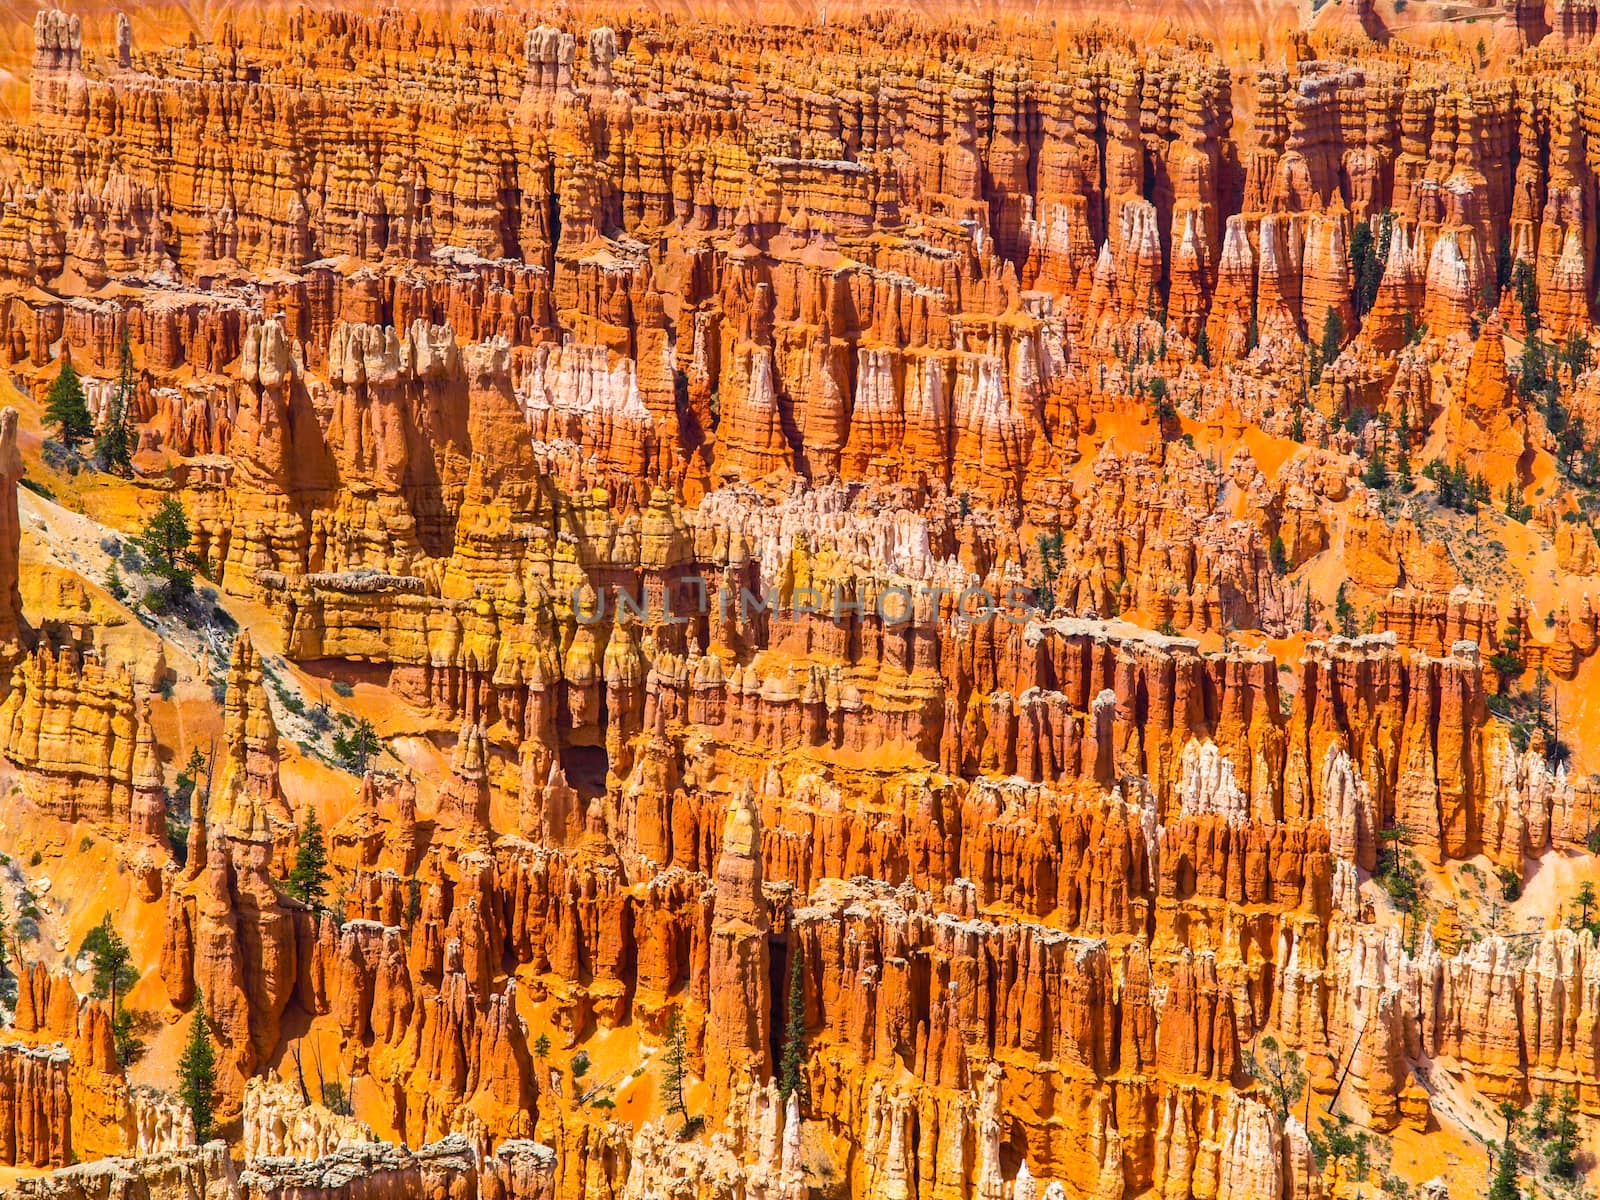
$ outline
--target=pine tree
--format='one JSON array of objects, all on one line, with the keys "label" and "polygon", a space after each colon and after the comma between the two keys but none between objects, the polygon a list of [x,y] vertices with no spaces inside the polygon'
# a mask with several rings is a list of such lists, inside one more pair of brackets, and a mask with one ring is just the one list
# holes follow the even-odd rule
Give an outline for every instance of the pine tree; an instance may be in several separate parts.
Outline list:
[{"label": "pine tree", "polygon": [[1596,901],[1596,894],[1594,884],[1590,881],[1585,881],[1578,890],[1574,898],[1574,903],[1579,909],[1578,921],[1572,928],[1579,929],[1588,928],[1590,919],[1589,914]]},{"label": "pine tree", "polygon": [[1592,349],[1586,336],[1581,331],[1573,330],[1569,335],[1558,356],[1574,381],[1588,367]]},{"label": "pine tree", "polygon": [[127,1066],[141,1047],[133,1032],[132,1018],[126,1011],[124,1003],[127,992],[140,977],[133,965],[131,949],[114,928],[110,912],[85,937],[79,952],[89,954],[92,964],[92,997],[109,1000],[113,1037],[119,1062]]},{"label": "pine tree", "polygon": [[135,540],[145,555],[151,572],[163,581],[158,595],[152,596],[156,609],[164,608],[168,603],[188,596],[193,591],[193,573],[183,564],[193,537],[184,508],[176,498],[166,497]]},{"label": "pine tree", "polygon": [[1541,1140],[1549,1135],[1549,1122],[1551,1110],[1551,1096],[1549,1091],[1539,1093],[1529,1114],[1530,1127],[1535,1138]]},{"label": "pine tree", "polygon": [[126,475],[131,474],[133,449],[136,444],[132,408],[136,393],[137,381],[127,329],[124,325],[119,351],[119,367],[118,378],[96,442],[96,457],[104,470]]},{"label": "pine tree", "polygon": [[1203,365],[1209,367],[1211,363],[1208,339],[1206,330],[1202,327],[1198,334],[1195,346],[1197,357]]},{"label": "pine tree", "polygon": [[1372,455],[1368,459],[1362,475],[1363,483],[1368,489],[1376,491],[1385,489],[1389,485],[1390,479],[1386,458],[1386,439],[1379,437],[1376,442]]},{"label": "pine tree", "polygon": [[79,376],[70,361],[65,362],[49,390],[43,420],[58,426],[57,440],[64,446],[71,448],[94,433],[94,421],[87,407]]},{"label": "pine tree", "polygon": [[674,1007],[669,1013],[666,1030],[666,1044],[662,1056],[663,1070],[660,1086],[660,1096],[668,1112],[677,1114],[683,1121],[686,1130],[689,1124],[684,1091],[687,1057],[686,1034],[680,1009]]},{"label": "pine tree", "polygon": [[1557,1103],[1556,1114],[1551,1126],[1551,1135],[1548,1152],[1548,1164],[1551,1174],[1561,1179],[1571,1181],[1577,1177],[1576,1149],[1578,1145],[1578,1129],[1575,1119],[1577,1100],[1574,1091],[1569,1089],[1562,1094]]},{"label": "pine tree", "polygon": [[349,733],[336,732],[333,739],[333,748],[335,756],[340,759],[347,769],[358,775],[364,775],[370,758],[383,748],[371,720],[362,718]]},{"label": "pine tree", "polygon": [[1344,349],[1344,318],[1339,317],[1339,309],[1328,309],[1328,313],[1322,323],[1322,342],[1312,350],[1312,368],[1310,368],[1310,381],[1314,387],[1322,380],[1322,371],[1325,366],[1330,366],[1339,355],[1339,350]]},{"label": "pine tree", "polygon": [[203,995],[197,990],[189,1036],[178,1065],[179,1095],[191,1112],[197,1142],[203,1144],[215,1138],[214,1113],[216,1094],[216,1055],[204,1013]]},{"label": "pine tree", "polygon": [[1549,677],[1543,665],[1536,669],[1534,684],[1534,699],[1535,721],[1538,729],[1548,738],[1550,734],[1547,707],[1547,697],[1550,684]]},{"label": "pine tree", "polygon": [[1336,596],[1335,613],[1342,635],[1348,638],[1354,637],[1356,632],[1355,611],[1353,606],[1347,598],[1345,583],[1341,583]]},{"label": "pine tree", "polygon": [[137,541],[152,565],[165,574],[181,569],[181,558],[192,543],[192,534],[185,511],[180,501],[170,496],[165,498],[139,534]]},{"label": "pine tree", "polygon": [[1271,1035],[1260,1038],[1260,1053],[1254,1045],[1242,1053],[1246,1072],[1263,1087],[1269,1100],[1277,1111],[1281,1120],[1286,1120],[1303,1094],[1307,1083],[1307,1077],[1297,1051],[1282,1049]]},{"label": "pine tree", "polygon": [[1326,312],[1322,337],[1322,344],[1325,361],[1331,362],[1336,359],[1342,349],[1345,333],[1343,322],[1337,308],[1331,306]]},{"label": "pine tree", "polygon": [[1524,665],[1520,625],[1514,620],[1507,620],[1502,633],[1500,648],[1488,657],[1488,665],[1499,674],[1502,693],[1506,691],[1524,669]]},{"label": "pine tree", "polygon": [[79,952],[89,954],[92,962],[92,997],[99,999],[115,998],[120,992],[124,992],[139,978],[132,965],[131,950],[114,928],[110,912],[85,936]]},{"label": "pine tree", "polygon": [[1517,1149],[1511,1133],[1511,1123],[1508,1118],[1506,1133],[1498,1154],[1487,1200],[1522,1200],[1517,1181]]},{"label": "pine tree", "polygon": [[1281,534],[1274,536],[1269,546],[1269,557],[1274,573],[1281,576],[1287,573],[1289,568],[1286,546]]},{"label": "pine tree", "polygon": [[791,969],[791,976],[787,1002],[787,1021],[780,1067],[779,1088],[781,1096],[785,1099],[798,1092],[803,1103],[805,1096],[805,1083],[803,1069],[806,1058],[806,1033],[804,1003],[804,975],[803,952],[797,943]]},{"label": "pine tree", "polygon": [[177,797],[187,812],[187,806],[202,776],[207,770],[206,760],[198,745],[191,747],[191,753],[184,767],[177,776]]},{"label": "pine tree", "polygon": [[1547,346],[1538,335],[1530,330],[1518,361],[1517,380],[1517,391],[1527,400],[1540,402],[1547,406],[1557,388],[1553,388],[1554,375]]},{"label": "pine tree", "polygon": [[1523,503],[1520,498],[1520,494],[1514,482],[1508,482],[1503,493],[1504,507],[1506,515],[1513,521],[1526,522],[1532,515],[1531,506]]},{"label": "pine tree", "polygon": [[314,810],[308,807],[305,822],[299,833],[294,864],[286,884],[286,890],[290,895],[315,908],[320,907],[327,890],[328,877],[326,851],[322,828]]},{"label": "pine tree", "polygon": [[1526,259],[1519,258],[1513,266],[1510,281],[1515,293],[1515,297],[1523,318],[1526,333],[1531,336],[1538,328],[1540,323],[1538,286],[1533,268]]},{"label": "pine tree", "polygon": [[1454,509],[1459,505],[1460,499],[1453,470],[1449,466],[1435,467],[1431,475],[1435,483],[1437,499],[1443,507]]},{"label": "pine tree", "polygon": [[1358,316],[1366,313],[1370,306],[1367,299],[1370,278],[1372,295],[1376,294],[1376,281],[1374,269],[1376,264],[1374,240],[1370,221],[1364,220],[1354,226],[1350,244],[1350,256],[1353,267],[1354,280],[1352,291],[1352,300]]},{"label": "pine tree", "polygon": [[1377,241],[1375,253],[1376,270],[1369,286],[1366,311],[1371,311],[1376,299],[1378,288],[1385,271],[1391,246],[1394,221],[1394,214],[1392,210],[1384,210],[1379,219]]}]

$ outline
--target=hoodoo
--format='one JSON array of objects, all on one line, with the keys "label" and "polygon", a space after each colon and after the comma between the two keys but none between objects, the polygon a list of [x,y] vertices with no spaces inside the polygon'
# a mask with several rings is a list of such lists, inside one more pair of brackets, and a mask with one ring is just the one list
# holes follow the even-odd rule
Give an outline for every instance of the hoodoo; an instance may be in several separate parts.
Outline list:
[{"label": "hoodoo", "polygon": [[1600,362],[1595,355],[1600,68],[1591,0],[1269,0],[1263,5],[858,5],[472,7],[66,5],[0,39],[0,1192],[34,1200],[1391,1200],[1585,1196],[1600,1132]]}]

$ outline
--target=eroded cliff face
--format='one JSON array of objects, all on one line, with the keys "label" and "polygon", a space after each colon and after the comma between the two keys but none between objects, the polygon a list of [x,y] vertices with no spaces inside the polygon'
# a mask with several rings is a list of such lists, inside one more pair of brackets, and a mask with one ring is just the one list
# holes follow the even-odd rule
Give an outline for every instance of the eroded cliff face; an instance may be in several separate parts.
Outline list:
[{"label": "eroded cliff face", "polygon": [[[344,575],[378,572],[386,601],[464,597],[497,555],[474,528],[503,516],[514,533],[539,516],[529,438],[596,465],[613,508],[638,513],[661,481],[695,499],[710,486],[838,479],[960,494],[1076,532],[1056,597],[1073,612],[1135,605],[1184,628],[1285,627],[1290,615],[1266,557],[1298,497],[1266,495],[1255,532],[1221,519],[1197,464],[1105,454],[1088,486],[1084,439],[1119,410],[1237,419],[1312,438],[1356,410],[1407,419],[1406,453],[1438,422],[1469,467],[1510,456],[1519,488],[1554,435],[1522,398],[1433,382],[1408,343],[1424,327],[1434,344],[1477,328],[1496,304],[1521,320],[1507,275],[1535,280],[1549,337],[1587,324],[1591,249],[1582,222],[1586,135],[1579,92],[1554,66],[1525,87],[1409,58],[1238,63],[1167,44],[1142,53],[1113,35],[1053,45],[1040,29],[979,47],[945,27],[837,25],[823,54],[779,51],[801,32],[599,26],[585,30],[418,20],[398,34],[359,14],[309,14],[283,25],[244,13],[190,69],[183,51],[151,47],[100,63],[67,18],[40,26],[31,119],[5,135],[12,179],[0,223],[11,292],[2,324],[13,360],[43,366],[64,338],[92,374],[112,375],[125,330],[142,366],[136,405],[146,452],[193,458],[206,559],[231,590],[309,586],[299,607],[348,604]],[[1415,555],[1369,571],[1374,589],[1441,578],[1420,544]],[[122,300],[62,300],[116,279],[204,281],[205,289],[142,288]],[[1331,314],[1336,357],[1302,402],[1280,384],[1321,354]],[[333,81],[369,56],[383,67],[345,97]],[[1295,533],[1294,563],[1322,548],[1311,529]],[[1472,383],[1506,371],[1474,360]]]},{"label": "eroded cliff face", "polygon": [[[1220,1171],[1249,1174],[1238,1194],[1276,1196],[1318,1188],[1299,1127],[1263,1103],[1244,1065],[1244,1049],[1268,1034],[1304,1055],[1316,1086],[1328,1091],[1345,1063],[1344,1101],[1381,1130],[1397,1123],[1414,1064],[1451,1059],[1451,1077],[1491,1098],[1520,1099],[1596,1070],[1582,987],[1593,939],[1557,930],[1522,958],[1495,938],[1455,954],[1378,923],[1356,893],[1362,866],[1398,821],[1419,853],[1455,857],[1486,841],[1522,853],[1581,842],[1589,811],[1537,755],[1518,756],[1485,718],[1476,654],[1401,654],[1390,635],[1310,646],[1286,712],[1274,661],[1258,652],[1203,655],[1192,641],[1066,618],[973,646],[982,625],[950,621],[936,644],[959,663],[964,687],[929,669],[894,676],[949,702],[916,707],[930,719],[965,710],[927,735],[929,760],[899,769],[867,751],[895,744],[914,764],[918,743],[861,691],[830,709],[825,683],[701,681],[690,699],[650,670],[627,776],[585,799],[553,765],[518,775],[517,831],[489,826],[481,726],[466,726],[431,822],[418,816],[414,783],[395,773],[369,773],[354,807],[328,834],[341,891],[340,926],[284,900],[256,901],[272,844],[210,829],[202,868],[172,890],[162,971],[174,1004],[203,991],[234,1094],[281,1037],[286,1006],[337,1023],[343,1077],[369,1080],[412,1145],[458,1130],[489,1145],[531,1135],[552,1147],[570,1194],[589,1194],[597,1151],[615,1194],[651,1195],[643,1180],[681,1176],[706,1195],[729,1170],[785,1187],[787,1124],[768,1080],[784,1045],[773,1002],[797,985],[806,1033],[806,1119],[836,1131],[838,1176],[857,1194],[963,1185],[980,1163],[994,1188],[1015,1187],[1019,1169],[1085,1195],[1150,1188],[1196,1196]],[[659,1039],[674,1008],[688,1024],[687,1052],[718,1130],[708,1160],[651,1132],[628,1141],[579,1103],[591,1087],[549,1060],[618,1037]],[[767,1135],[740,1132],[750,1104],[766,1105]],[[1542,1025],[1550,1003],[1563,1009],[1555,1042]],[[612,722],[628,710],[613,683]]]},{"label": "eroded cliff face", "polygon": [[[28,115],[0,120],[0,353],[39,399],[70,357],[102,432],[125,406],[135,443],[130,483],[29,443],[63,503],[23,496],[17,411],[0,412],[0,749],[17,773],[17,811],[70,847],[85,828],[112,835],[146,976],[132,1002],[171,1034],[201,1011],[216,1046],[223,1145],[194,1146],[194,1124],[147,1064],[118,1067],[106,1006],[31,964],[0,1057],[0,1162],[55,1171],[17,1186],[38,1199],[800,1200],[807,1196],[956,1200],[1313,1200],[1351,1186],[1313,1147],[1324,1112],[1381,1136],[1439,1132],[1478,1157],[1496,1104],[1574,1091],[1585,1123],[1600,1113],[1595,942],[1527,868],[1588,872],[1596,801],[1583,700],[1600,626],[1580,581],[1600,571],[1587,478],[1594,245],[1590,59],[1575,24],[1507,19],[1505,61],[1391,41],[1374,11],[1230,48],[1091,26],[872,16],[819,25],[683,22],[612,10],[545,24],[505,13],[257,12],[246,6],[188,45],[94,44],[70,13],[38,16]],[[161,491],[184,508],[202,590],[171,608],[149,590],[150,540],[125,543]],[[23,553],[43,555],[149,632],[139,653],[47,597],[25,614]],[[1531,885],[1509,920],[1480,923],[1465,868]],[[1264,1046],[1300,1056],[1307,1089],[1290,1104],[1263,1080]],[[313,815],[324,827],[328,877],[308,891],[295,866]],[[1429,913],[1379,886],[1412,863]]]},{"label": "eroded cliff face", "polygon": [[181,1132],[188,1113],[175,1114],[172,1099],[129,1087],[116,1055],[109,1008],[104,1001],[80,999],[68,977],[28,963],[18,970],[17,998],[7,1039],[0,1051],[0,1160],[20,1168],[58,1168],[75,1161],[135,1151],[142,1153],[193,1140],[192,1123],[186,1136]]}]

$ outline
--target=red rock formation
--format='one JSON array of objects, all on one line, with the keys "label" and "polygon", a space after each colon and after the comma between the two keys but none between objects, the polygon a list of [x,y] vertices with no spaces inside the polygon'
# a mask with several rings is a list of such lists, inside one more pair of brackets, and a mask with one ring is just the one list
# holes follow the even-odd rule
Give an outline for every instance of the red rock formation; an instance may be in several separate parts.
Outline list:
[{"label": "red rock formation", "polygon": [[[1304,1054],[1317,1085],[1348,1061],[1350,1102],[1375,1129],[1428,1117],[1421,1064],[1496,1099],[1585,1073],[1586,942],[1551,933],[1526,967],[1494,940],[1448,954],[1424,937],[1404,951],[1369,883],[1388,828],[1431,868],[1484,853],[1499,865],[1587,845],[1595,789],[1512,745],[1488,711],[1482,662],[1504,642],[1494,601],[1462,592],[1464,527],[1427,493],[1353,484],[1363,459],[1460,462],[1559,518],[1586,445],[1560,442],[1501,343],[1531,327],[1504,269],[1535,285],[1552,338],[1588,327],[1593,255],[1583,69],[1542,50],[1506,64],[1516,83],[1395,39],[1353,0],[1295,41],[1237,59],[1193,40],[1006,22],[1000,35],[939,14],[836,19],[827,27],[627,20],[534,27],[521,15],[236,12],[204,46],[97,44],[66,16],[37,22],[31,120],[0,127],[0,342],[40,395],[66,345],[103,402],[125,331],[138,361],[139,467],[181,489],[206,572],[257,628],[233,642],[217,780],[196,803],[185,867],[139,874],[139,897],[165,896],[159,975],[175,1010],[202,1001],[221,1053],[224,1117],[244,1116],[249,1144],[322,1156],[234,1173],[207,1151],[106,1169],[107,1186],[280,1195],[797,1197],[806,1185],[801,1119],[824,1125],[828,1174],[850,1195],[1314,1197],[1322,1190],[1305,1128],[1266,1101],[1244,1058],[1268,1034]],[[164,833],[164,711],[76,647],[22,658],[0,715],[5,752],[46,817],[124,825],[152,862]],[[273,716],[266,645],[326,676],[388,690],[380,712],[408,768],[338,783],[324,743]],[[255,1078],[307,1033],[338,1032],[340,1070],[406,1145],[331,1146],[333,1124],[282,1138]],[[611,1121],[572,1060],[649,1056],[677,1012],[712,1136],[679,1142],[644,1097],[637,1133]],[[104,1024],[72,1001],[68,1125],[31,1123],[20,1162],[56,1161],[103,1099]],[[329,818],[330,911],[311,911],[277,887],[307,807]],[[1578,679],[1599,640],[1593,612],[1566,609],[1526,660]],[[806,1104],[778,1105],[770,1081],[794,980],[806,1033]],[[17,518],[0,507],[0,642],[21,642]],[[1384,633],[1320,639],[1342,582]],[[34,976],[17,1011],[35,1041],[69,1002]],[[1579,526],[1553,538],[1561,570],[1586,569]],[[38,1189],[72,1200],[100,1185],[68,1170]],[[279,770],[292,732],[308,761]]]},{"label": "red rock formation", "polygon": [[68,1079],[71,1054],[64,1049],[36,1048],[7,1045],[0,1049],[0,1162],[37,1168],[59,1168],[71,1161],[73,1150],[71,1136],[71,1096]]},{"label": "red rock formation", "polygon": [[24,626],[19,582],[20,522],[18,511],[18,488],[24,469],[17,441],[18,416],[15,409],[8,406],[0,410],[0,647],[5,647],[6,656],[13,660],[19,655]]},{"label": "red rock formation", "polygon": [[[9,692],[0,708],[0,751],[32,780],[34,800],[44,809],[68,821],[85,818],[145,829],[148,824],[149,789],[148,762],[138,763],[139,724],[132,677],[126,670],[108,670],[93,658],[69,646],[58,652],[43,644],[16,666]],[[147,768],[144,777],[135,779],[136,765]],[[158,832],[164,837],[164,820]]]},{"label": "red rock formation", "polygon": [[727,1105],[727,1090],[735,1073],[747,1072],[759,1079],[769,1077],[773,1068],[770,1052],[769,1006],[763,1002],[770,980],[767,939],[767,909],[761,890],[761,825],[749,788],[730,806],[722,833],[711,939],[709,983],[711,1002],[707,1032],[707,1073],[713,1087],[714,1102],[720,1110]]}]

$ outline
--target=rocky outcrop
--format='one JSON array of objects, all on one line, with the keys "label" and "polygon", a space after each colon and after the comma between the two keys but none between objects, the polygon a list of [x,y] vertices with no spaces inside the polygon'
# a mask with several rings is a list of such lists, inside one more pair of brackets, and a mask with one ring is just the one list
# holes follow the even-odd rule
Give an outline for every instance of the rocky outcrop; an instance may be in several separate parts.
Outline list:
[{"label": "rocky outcrop", "polygon": [[727,1090],[736,1074],[761,1079],[771,1076],[770,1007],[760,1003],[770,984],[767,907],[762,893],[760,817],[749,788],[732,803],[724,823],[718,867],[709,967],[711,1003],[707,1033],[707,1074],[713,1086],[713,1102],[720,1110],[728,1105]]},{"label": "rocky outcrop", "polygon": [[117,1055],[109,1008],[104,1000],[80,999],[69,977],[30,963],[19,970],[16,1005],[9,1039],[0,1044],[0,1055],[8,1056],[5,1078],[11,1081],[1,1093],[14,1105],[0,1123],[8,1132],[0,1142],[15,1165],[60,1166],[62,1162],[130,1152],[149,1153],[194,1141],[189,1113],[169,1097],[140,1087],[129,1087]]},{"label": "rocky outcrop", "polygon": [[208,1028],[220,1047],[218,1084],[225,1112],[238,1113],[247,1080],[279,1044],[279,1024],[295,990],[302,941],[310,941],[317,923],[311,912],[279,892],[279,836],[294,829],[272,813],[285,807],[279,783],[276,729],[262,682],[260,659],[243,633],[234,644],[225,708],[226,753],[203,811],[197,812],[191,826],[190,851],[182,879],[168,890],[160,969],[170,1001],[186,1009],[202,994]]},{"label": "rocky outcrop", "polygon": [[60,1168],[72,1160],[72,1098],[69,1080],[72,1057],[65,1047],[28,1047],[11,1044],[0,1046],[0,1127],[0,1161],[8,1164],[36,1168]]},{"label": "rocky outcrop", "polygon": [[[105,668],[91,656],[70,647],[57,651],[43,644],[18,664],[0,711],[0,752],[29,778],[31,798],[44,810],[67,821],[90,819],[152,832],[148,787],[135,774],[140,724],[133,680],[128,671]],[[164,823],[157,832],[164,837]]]},{"label": "rocky outcrop", "polygon": [[258,1200],[287,1195],[345,1197],[356,1191],[372,1195],[445,1194],[469,1200],[492,1197],[510,1200],[550,1200],[555,1158],[549,1148],[532,1142],[511,1142],[480,1161],[465,1138],[455,1135],[414,1151],[389,1143],[352,1144],[305,1162],[291,1158],[264,1158],[240,1171],[222,1141],[135,1158],[112,1158],[18,1181],[13,1194],[33,1200],[104,1200],[120,1194],[146,1200],[175,1200],[182,1196],[204,1195],[219,1200]]},{"label": "rocky outcrop", "polygon": [[247,1081],[243,1101],[243,1143],[246,1161],[266,1158],[315,1160],[349,1147],[377,1141],[369,1127],[347,1115],[336,1114],[321,1105],[305,1103],[297,1090],[286,1083],[270,1083],[257,1077]]},{"label": "rocky outcrop", "polygon": [[130,1116],[134,1134],[130,1148],[134,1157],[143,1158],[166,1154],[196,1145],[193,1117],[182,1101],[163,1091],[137,1086],[129,1090]]},{"label": "rocky outcrop", "polygon": [[21,651],[25,625],[19,581],[21,526],[18,505],[18,488],[25,471],[17,439],[19,417],[14,407],[0,408],[0,646],[5,647],[6,657],[14,661]]}]

